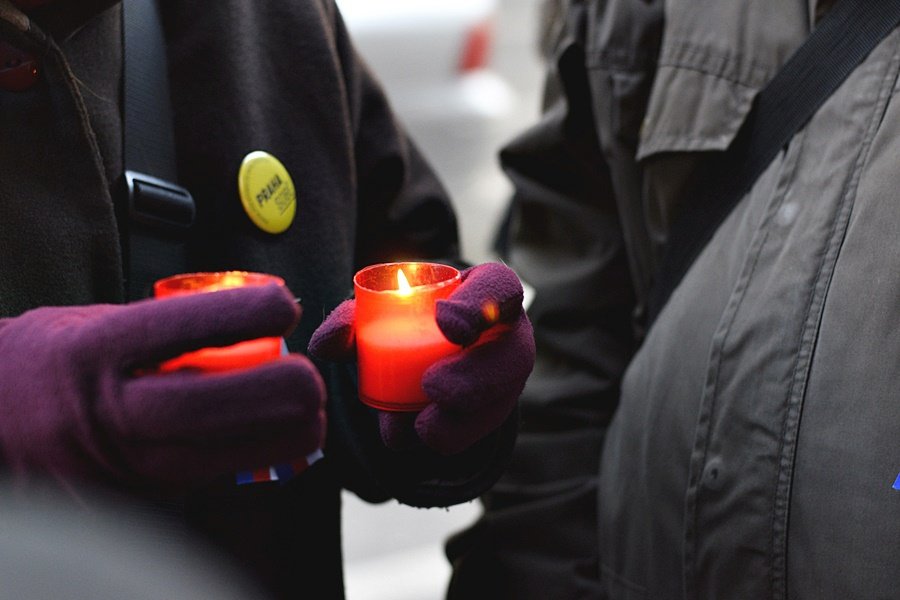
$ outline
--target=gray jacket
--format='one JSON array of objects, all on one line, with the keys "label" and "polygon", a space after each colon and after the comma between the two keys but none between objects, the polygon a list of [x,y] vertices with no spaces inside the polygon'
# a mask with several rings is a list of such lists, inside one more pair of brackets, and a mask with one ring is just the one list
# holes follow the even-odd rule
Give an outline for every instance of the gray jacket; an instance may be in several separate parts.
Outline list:
[{"label": "gray jacket", "polygon": [[[562,546],[547,549],[518,529],[518,545],[557,559],[559,584],[542,584],[555,598],[594,597],[602,592],[584,582],[595,575],[610,598],[887,598],[900,596],[900,492],[891,488],[900,468],[900,326],[900,205],[895,191],[900,180],[900,104],[893,101],[900,69],[900,31],[888,35],[778,156],[713,236],[649,332],[628,329],[628,313],[641,312],[673,219],[687,202],[684,186],[706,153],[726,149],[746,116],[755,95],[806,38],[829,3],[812,0],[666,0],[572,1],[551,69],[550,101],[541,124],[508,146],[503,159],[517,189],[507,233],[508,259],[538,291],[531,313],[539,345],[539,363],[524,399],[525,428],[517,449],[519,464],[492,492],[481,528],[495,527],[518,510],[590,488],[592,479],[577,463],[591,462],[573,447],[562,457],[563,442],[591,429],[602,443],[596,487],[596,552],[571,558],[569,567],[559,567]],[[554,461],[560,468],[543,470],[545,481],[520,466],[522,455]],[[518,565],[499,559],[509,581]]]}]

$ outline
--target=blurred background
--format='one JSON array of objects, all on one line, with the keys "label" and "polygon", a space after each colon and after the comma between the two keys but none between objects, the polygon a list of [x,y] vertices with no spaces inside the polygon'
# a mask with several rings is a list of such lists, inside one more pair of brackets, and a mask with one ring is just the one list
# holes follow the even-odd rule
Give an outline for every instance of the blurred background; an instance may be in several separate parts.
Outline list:
[{"label": "blurred background", "polygon": [[[554,0],[337,0],[361,55],[380,79],[397,114],[449,190],[458,214],[463,257],[473,264],[493,259],[492,239],[511,194],[511,187],[498,167],[497,152],[501,146],[538,117],[543,71],[539,48],[541,5]],[[443,553],[443,542],[449,534],[463,528],[481,513],[477,501],[448,509],[415,509],[393,502],[369,506],[349,493],[343,493],[345,573],[348,600],[440,600],[451,572]]]},{"label": "blurred background", "polygon": [[464,257],[475,263],[491,258],[487,245],[511,191],[497,164],[497,149],[537,116],[543,71],[538,48],[539,10],[542,0],[337,0],[357,48],[383,85],[396,113],[433,166],[456,202]]}]

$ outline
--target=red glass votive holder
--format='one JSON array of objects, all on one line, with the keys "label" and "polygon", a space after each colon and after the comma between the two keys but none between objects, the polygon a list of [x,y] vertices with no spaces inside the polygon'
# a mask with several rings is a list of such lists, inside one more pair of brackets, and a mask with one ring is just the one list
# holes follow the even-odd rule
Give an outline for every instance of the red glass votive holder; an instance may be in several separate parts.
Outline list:
[{"label": "red glass votive holder", "polygon": [[[267,337],[240,342],[230,346],[214,348],[205,348],[187,353],[162,363],[159,368],[161,372],[166,372],[188,368],[211,372],[218,372],[250,367],[281,357],[283,350],[283,342],[281,337]],[[153,290],[156,299],[210,292],[232,288],[263,285],[274,283],[285,286],[283,278],[267,274],[237,271],[207,272],[181,274],[155,281]]]},{"label": "red glass votive holder", "polygon": [[404,262],[373,265],[360,270],[354,277],[356,308],[355,316],[360,399],[369,406],[388,411],[417,411],[430,403],[422,388],[421,382],[424,371],[437,360],[458,351],[459,347],[448,341],[438,328],[435,318],[436,301],[448,297],[460,284],[459,270],[446,265],[431,263]]}]

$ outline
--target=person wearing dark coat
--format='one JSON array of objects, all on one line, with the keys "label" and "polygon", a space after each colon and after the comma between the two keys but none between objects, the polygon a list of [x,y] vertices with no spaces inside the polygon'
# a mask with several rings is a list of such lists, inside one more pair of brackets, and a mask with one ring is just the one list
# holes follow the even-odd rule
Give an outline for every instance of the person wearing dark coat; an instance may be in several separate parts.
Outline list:
[{"label": "person wearing dark coat", "polygon": [[[545,109],[539,122],[512,141],[500,154],[516,190],[503,237],[506,260],[536,292],[528,312],[534,324],[539,358],[521,399],[522,426],[511,466],[484,498],[485,515],[447,544],[454,569],[449,598],[582,599],[742,599],[897,598],[900,587],[900,432],[898,305],[900,294],[900,211],[898,205],[900,138],[900,32],[895,26],[896,2],[857,2],[887,31],[783,145],[774,135],[773,159],[734,199],[734,207],[715,227],[651,324],[647,313],[666,265],[707,184],[736,176],[734,167],[715,172],[721,158],[762,113],[753,107],[799,48],[820,32],[832,32],[840,43],[860,44],[845,22],[829,20],[853,3],[846,0],[565,0],[553,25]],[[807,73],[835,72],[847,48],[825,52],[823,43]],[[769,111],[787,114],[810,93],[808,86]]]},{"label": "person wearing dark coat", "polygon": [[[286,283],[159,300],[128,300],[129,263],[123,249],[128,232],[117,216],[124,157],[122,103],[123,61],[121,4],[112,0],[0,0],[0,421],[0,460],[7,475],[22,489],[48,481],[76,497],[93,486],[150,502],[232,557],[276,597],[341,598],[340,491],[345,488],[374,503],[392,498],[417,507],[446,506],[473,499],[487,490],[507,464],[517,429],[516,400],[534,361],[531,326],[521,309],[522,289],[512,270],[495,263],[463,270],[461,285],[445,304],[440,323],[461,348],[426,372],[423,382],[432,404],[419,413],[394,416],[364,406],[356,396],[352,274],[369,264],[419,258],[459,264],[455,219],[444,190],[394,117],[380,88],[356,54],[332,0],[195,2],[159,1],[168,65],[178,182],[193,194],[197,213],[186,244],[190,271],[239,270],[274,274]],[[271,232],[254,220],[238,185],[243,161],[256,150],[277,158],[293,181],[292,218],[280,232]],[[154,366],[185,351],[265,336],[284,336],[291,354],[256,367],[211,374],[185,370],[157,374]],[[323,446],[324,458],[287,481],[235,485],[235,473],[305,456]]]}]

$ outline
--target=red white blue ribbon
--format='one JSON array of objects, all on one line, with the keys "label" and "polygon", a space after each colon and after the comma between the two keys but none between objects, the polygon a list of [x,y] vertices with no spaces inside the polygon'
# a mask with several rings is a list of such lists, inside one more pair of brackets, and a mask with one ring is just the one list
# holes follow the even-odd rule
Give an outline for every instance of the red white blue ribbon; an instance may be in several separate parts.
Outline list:
[{"label": "red white blue ribbon", "polygon": [[236,473],[236,481],[237,485],[243,485],[255,483],[276,481],[285,482],[304,471],[310,466],[322,458],[323,454],[321,449],[318,449],[304,457],[288,462],[249,471],[244,471]]}]

